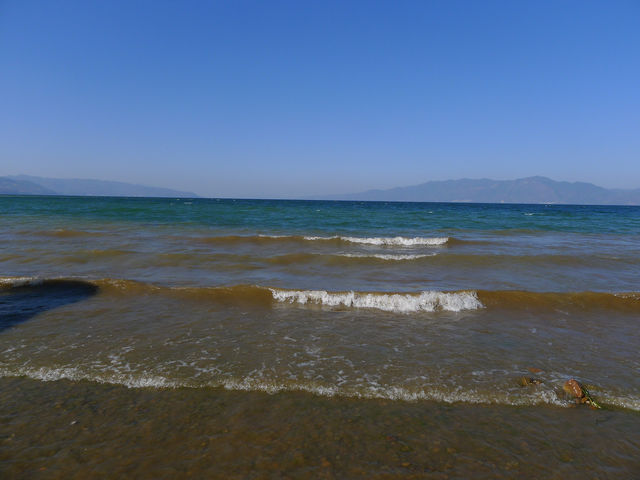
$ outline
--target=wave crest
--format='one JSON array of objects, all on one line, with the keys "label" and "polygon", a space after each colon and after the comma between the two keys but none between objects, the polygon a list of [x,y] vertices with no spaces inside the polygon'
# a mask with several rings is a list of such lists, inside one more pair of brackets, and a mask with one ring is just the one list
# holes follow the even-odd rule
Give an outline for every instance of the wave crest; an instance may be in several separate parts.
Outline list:
[{"label": "wave crest", "polygon": [[423,258],[437,255],[437,253],[432,253],[428,254],[343,254],[339,256],[350,258],[372,259],[377,259],[391,261],[402,261],[415,260]]},{"label": "wave crest", "polygon": [[[559,396],[553,388],[541,389],[523,394],[521,390],[510,392],[495,389],[490,391],[431,385],[413,388],[397,385],[348,386],[312,381],[295,381],[283,379],[269,379],[246,376],[220,378],[203,383],[188,379],[171,378],[161,374],[125,372],[94,372],[82,366],[52,366],[48,367],[22,366],[16,368],[0,367],[0,377],[23,377],[46,382],[63,380],[84,381],[135,388],[169,389],[174,388],[220,388],[233,391],[262,392],[269,394],[276,394],[284,392],[305,392],[316,396],[390,400],[407,402],[432,401],[451,404],[457,403],[495,405],[533,406],[538,405],[552,405],[558,407],[568,407],[573,404]],[[598,397],[602,404],[636,411],[640,410],[640,400],[634,395],[602,395]]]},{"label": "wave crest", "polygon": [[441,246],[446,244],[451,240],[450,237],[405,237],[401,236],[391,237],[363,237],[339,235],[327,236],[314,236],[308,235],[304,236],[294,235],[274,235],[260,234],[258,235],[233,235],[196,238],[196,241],[212,244],[232,244],[243,243],[266,244],[289,242],[297,243],[312,242],[320,242],[349,243],[365,245],[406,247],[419,246]]},{"label": "wave crest", "polygon": [[433,312],[438,310],[451,311],[473,310],[484,307],[477,297],[477,293],[472,291],[464,292],[451,292],[425,291],[418,294],[394,294],[349,292],[333,293],[322,290],[290,290],[270,289],[274,299],[281,302],[307,304],[314,304],[326,306],[337,306],[357,308],[367,308],[399,313],[424,312]]},{"label": "wave crest", "polygon": [[32,286],[41,285],[44,281],[44,279],[37,277],[28,277],[0,277],[0,288],[13,288],[25,286]]},{"label": "wave crest", "polygon": [[363,237],[341,236],[322,237],[318,236],[305,236],[304,240],[315,241],[338,240],[345,242],[368,245],[391,246],[438,246],[446,244],[449,240],[449,237],[411,237],[413,238],[399,236],[395,237]]}]

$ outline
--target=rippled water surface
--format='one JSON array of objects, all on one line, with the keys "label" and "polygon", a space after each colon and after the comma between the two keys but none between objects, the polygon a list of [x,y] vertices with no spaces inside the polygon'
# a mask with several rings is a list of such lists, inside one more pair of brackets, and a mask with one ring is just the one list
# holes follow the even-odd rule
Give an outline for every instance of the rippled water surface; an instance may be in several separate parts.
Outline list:
[{"label": "rippled water surface", "polygon": [[[636,478],[640,471],[640,355],[640,207],[493,205],[183,199],[135,199],[56,197],[0,197],[0,369],[2,434],[0,469],[15,477],[41,475],[61,478],[73,471],[111,472],[152,478],[169,474],[227,477],[457,477],[583,478],[584,469],[594,469],[600,478]],[[587,388],[603,409],[577,406],[561,387],[572,377]],[[118,451],[126,438],[136,446],[105,459],[100,450]],[[523,387],[522,376],[536,381]]]}]

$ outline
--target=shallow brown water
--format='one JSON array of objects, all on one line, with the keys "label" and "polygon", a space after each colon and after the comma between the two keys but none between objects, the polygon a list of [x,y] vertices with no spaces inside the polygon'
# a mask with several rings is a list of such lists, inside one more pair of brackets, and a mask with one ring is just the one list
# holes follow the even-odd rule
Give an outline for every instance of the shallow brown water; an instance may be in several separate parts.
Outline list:
[{"label": "shallow brown water", "polygon": [[63,380],[45,383],[27,379],[0,379],[0,470],[3,478],[89,478],[94,477],[169,478],[526,478],[584,479],[589,478],[633,479],[639,476],[640,414],[622,410],[596,411],[584,408],[551,408],[470,405],[328,398],[293,392],[271,395],[259,392],[236,392],[219,389],[130,389],[125,387]]}]

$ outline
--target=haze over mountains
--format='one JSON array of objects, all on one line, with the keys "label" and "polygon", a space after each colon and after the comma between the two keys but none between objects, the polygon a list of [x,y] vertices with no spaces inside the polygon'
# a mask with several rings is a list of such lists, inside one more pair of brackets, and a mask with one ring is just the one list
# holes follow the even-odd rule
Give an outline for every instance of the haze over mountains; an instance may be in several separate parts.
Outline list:
[{"label": "haze over mountains", "polygon": [[29,195],[58,195],[81,196],[113,196],[136,197],[184,197],[195,198],[199,196],[192,192],[187,192],[158,187],[152,187],[122,182],[90,179],[64,179],[50,178],[22,175],[0,177],[0,194]]},{"label": "haze over mountains", "polygon": [[[510,180],[466,179],[439,181],[432,181],[417,185],[383,190],[370,190],[359,193],[311,197],[315,199],[373,201],[446,202],[488,203],[573,204],[610,205],[640,205],[640,189],[608,189],[584,182],[562,182],[539,176]],[[90,179],[60,179],[21,175],[0,177],[0,194],[21,195],[117,196],[138,197],[169,197],[198,198],[196,193],[157,187],[152,187],[121,182]]]},{"label": "haze over mountains", "polygon": [[434,202],[502,203],[521,203],[544,204],[548,203],[610,205],[640,205],[640,189],[627,190],[619,189],[608,189],[584,182],[562,182],[539,176],[535,176],[513,180],[469,179],[433,181],[413,186],[399,187],[386,190],[371,190],[359,193],[327,196],[321,198],[340,200]]}]

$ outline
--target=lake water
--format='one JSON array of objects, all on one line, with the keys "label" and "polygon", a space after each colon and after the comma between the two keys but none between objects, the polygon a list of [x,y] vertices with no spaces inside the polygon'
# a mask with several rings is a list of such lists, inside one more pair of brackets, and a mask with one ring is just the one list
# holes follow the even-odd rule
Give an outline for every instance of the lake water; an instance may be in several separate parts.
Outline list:
[{"label": "lake water", "polygon": [[[0,196],[0,470],[9,477],[86,478],[86,474],[135,477],[188,476],[211,478],[585,478],[637,478],[640,474],[640,207],[181,199]],[[603,408],[596,410],[575,403],[561,388],[572,377],[584,385]],[[537,382],[522,386],[522,376]]]}]

